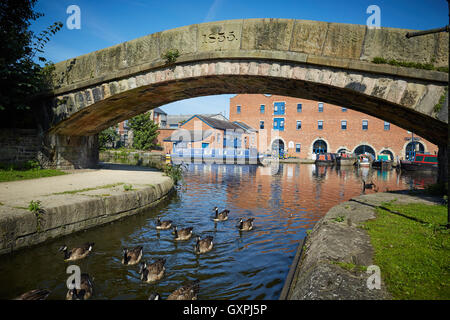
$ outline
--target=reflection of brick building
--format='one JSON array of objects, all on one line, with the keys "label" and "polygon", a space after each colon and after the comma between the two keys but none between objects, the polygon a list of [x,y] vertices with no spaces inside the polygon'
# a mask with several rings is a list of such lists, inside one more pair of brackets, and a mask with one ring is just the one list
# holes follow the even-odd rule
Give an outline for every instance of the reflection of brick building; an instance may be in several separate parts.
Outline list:
[{"label": "reflection of brick building", "polygon": [[[301,158],[310,159],[315,152],[337,152],[344,149],[350,152],[362,153],[367,152],[378,154],[383,153],[389,153],[394,157],[405,158],[407,150],[412,147],[411,140],[411,133],[394,125],[374,117],[356,111],[325,103],[303,99],[273,95],[253,94],[238,94],[230,99],[230,121],[241,121],[258,130],[258,151],[264,153],[269,152],[274,148],[279,148],[290,155]],[[415,147],[426,152],[437,153],[437,146],[422,138],[414,136]]]}]

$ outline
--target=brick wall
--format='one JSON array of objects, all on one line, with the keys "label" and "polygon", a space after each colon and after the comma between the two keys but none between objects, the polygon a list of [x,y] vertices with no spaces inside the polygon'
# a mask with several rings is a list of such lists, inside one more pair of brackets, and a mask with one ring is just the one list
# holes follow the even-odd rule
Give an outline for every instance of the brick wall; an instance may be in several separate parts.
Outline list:
[{"label": "brick wall", "polygon": [[[411,134],[405,130],[390,123],[389,130],[385,130],[383,120],[349,109],[343,113],[341,106],[323,103],[323,112],[319,112],[317,101],[274,95],[267,96],[262,94],[239,94],[230,99],[230,121],[241,121],[259,130],[258,147],[259,152],[268,152],[274,139],[278,137],[285,143],[285,149],[290,155],[306,159],[311,159],[313,150],[313,144],[318,138],[327,142],[328,152],[336,152],[343,147],[353,152],[358,145],[367,145],[373,148],[377,154],[384,150],[392,151],[394,157],[405,158],[405,146],[410,142]],[[415,136],[424,146],[426,152],[437,153],[437,146],[422,138]],[[273,128],[273,118],[284,118],[284,131],[271,132]],[[281,102],[285,101],[285,115],[274,115],[274,102]],[[261,138],[263,132],[260,128],[260,121],[264,121],[266,138]],[[368,130],[362,130],[362,120],[368,120]],[[341,120],[347,121],[347,130],[341,129]],[[323,130],[318,130],[318,120],[323,121]],[[301,121],[301,129],[296,130],[296,121]],[[295,147],[297,143],[301,145],[300,153],[296,152]],[[302,103],[301,112],[297,112],[297,103]],[[265,105],[264,113],[260,112],[260,104]],[[240,113],[237,113],[237,106],[240,106]],[[291,141],[291,148],[288,146]]]}]

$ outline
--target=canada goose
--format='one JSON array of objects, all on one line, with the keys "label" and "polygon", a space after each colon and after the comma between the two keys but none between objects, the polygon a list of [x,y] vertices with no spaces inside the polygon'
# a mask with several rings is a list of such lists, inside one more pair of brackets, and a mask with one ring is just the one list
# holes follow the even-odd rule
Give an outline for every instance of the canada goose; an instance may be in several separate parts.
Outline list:
[{"label": "canada goose", "polygon": [[45,300],[50,293],[51,293],[49,290],[45,289],[36,289],[34,290],[29,291],[25,293],[24,293],[13,300]]},{"label": "canada goose", "polygon": [[166,230],[171,228],[172,224],[172,222],[171,220],[161,221],[160,218],[157,218],[157,222],[156,229],[162,230]]},{"label": "canada goose", "polygon": [[182,286],[176,290],[168,296],[167,300],[197,300],[197,295],[199,291],[199,280],[196,280],[183,286]]},{"label": "canada goose", "polygon": [[64,252],[64,259],[65,261],[69,261],[76,260],[84,258],[91,252],[94,245],[94,243],[86,243],[81,247],[73,248],[69,251],[68,252],[67,247],[68,246],[64,245],[58,250]]},{"label": "canada goose", "polygon": [[244,222],[243,218],[240,218],[239,223],[239,230],[244,231],[249,231],[253,229],[253,222],[254,218],[250,218],[245,221]]},{"label": "canada goose", "polygon": [[93,294],[93,284],[91,279],[89,275],[85,273],[83,273],[82,275],[81,273],[80,289],[73,288],[68,291],[66,296],[66,300],[86,300],[90,298]]},{"label": "canada goose", "polygon": [[159,259],[158,259],[153,263],[149,265],[144,261],[141,265],[139,272],[141,275],[141,280],[145,282],[153,282],[159,280],[164,276],[165,268],[164,263],[165,265],[166,259],[162,258],[161,258]]},{"label": "canada goose", "polygon": [[161,299],[160,294],[156,292],[157,293],[151,293],[148,299],[149,300],[159,300]]},{"label": "canada goose", "polygon": [[222,211],[219,213],[218,207],[216,207],[214,208],[215,212],[215,216],[213,220],[216,221],[224,221],[228,219],[228,215],[230,211],[226,209]]},{"label": "canada goose", "polygon": [[371,181],[370,183],[366,183],[365,180],[361,180],[363,181],[363,192],[366,189],[373,189],[377,191],[378,191],[378,189],[375,184]]},{"label": "canada goose", "polygon": [[213,238],[212,236],[208,236],[203,239],[200,238],[200,236],[197,236],[197,239],[196,244],[194,249],[195,253],[199,254],[208,252],[212,250],[213,246]]},{"label": "canada goose", "polygon": [[133,265],[137,264],[141,260],[143,251],[143,247],[141,246],[137,246],[136,248],[130,249],[125,248],[123,249],[123,253],[124,255],[122,260],[122,264],[127,265]]},{"label": "canada goose", "polygon": [[173,229],[174,230],[173,232],[175,236],[175,240],[189,240],[192,235],[192,233],[193,227],[189,227],[187,228],[181,229],[178,231],[176,226],[174,226]]}]

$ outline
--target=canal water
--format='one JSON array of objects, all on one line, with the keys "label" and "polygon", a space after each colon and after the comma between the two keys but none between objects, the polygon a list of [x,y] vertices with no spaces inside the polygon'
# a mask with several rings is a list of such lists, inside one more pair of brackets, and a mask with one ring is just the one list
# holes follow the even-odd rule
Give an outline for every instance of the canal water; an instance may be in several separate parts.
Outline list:
[{"label": "canal water", "polygon": [[[199,299],[278,299],[298,245],[315,223],[333,206],[362,193],[362,179],[374,182],[379,191],[418,188],[436,181],[433,175],[418,175],[404,176],[394,170],[384,172],[353,168],[317,167],[313,165],[285,164],[280,166],[278,171],[272,168],[250,165],[190,164],[185,171],[185,186],[145,213],[129,217],[119,221],[61,238],[11,254],[0,256],[0,299],[11,299],[26,291],[37,288],[47,288],[52,291],[48,299],[64,299],[66,294],[67,266],[75,264],[94,278],[94,299],[147,299],[152,292],[158,292],[164,300],[174,290],[188,280],[200,279]],[[158,283],[148,284],[141,281],[137,266],[126,267],[121,264],[122,248],[130,248],[139,245],[144,247],[143,261],[151,262],[158,258],[166,258],[166,275]],[[155,224],[157,216],[164,220],[172,220],[179,228],[192,227],[194,232],[202,237],[209,235],[214,237],[214,248],[211,252],[198,256],[193,251],[195,240],[175,242],[170,231],[156,231]],[[87,242],[96,242],[91,256],[76,262],[64,263],[62,253],[57,250],[65,243],[69,248]],[[216,223],[212,221],[214,206],[230,210],[229,221]],[[239,217],[254,218],[255,228],[248,232],[240,232],[237,227]]]}]

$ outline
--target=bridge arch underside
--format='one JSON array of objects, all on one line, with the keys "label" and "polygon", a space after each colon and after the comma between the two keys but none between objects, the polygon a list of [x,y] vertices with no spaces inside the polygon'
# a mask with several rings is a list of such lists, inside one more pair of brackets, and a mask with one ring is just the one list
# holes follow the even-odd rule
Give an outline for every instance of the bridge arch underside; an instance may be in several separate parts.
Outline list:
[{"label": "bridge arch underside", "polygon": [[434,107],[445,90],[444,84],[440,83],[431,84],[417,79],[410,79],[372,73],[354,72],[337,68],[294,63],[282,63],[278,61],[238,60],[216,60],[181,64],[174,66],[169,66],[96,85],[92,87],[81,88],[59,96],[46,103],[45,114],[49,124],[49,133],[67,136],[87,136],[94,135],[110,126],[156,107],[176,101],[195,97],[219,94],[248,93],[275,94],[321,101],[353,109],[379,118],[414,132],[436,144],[446,144],[448,138],[447,123],[437,119]]}]

